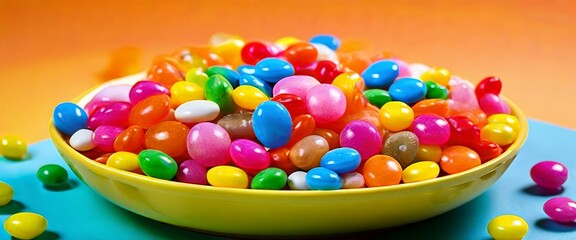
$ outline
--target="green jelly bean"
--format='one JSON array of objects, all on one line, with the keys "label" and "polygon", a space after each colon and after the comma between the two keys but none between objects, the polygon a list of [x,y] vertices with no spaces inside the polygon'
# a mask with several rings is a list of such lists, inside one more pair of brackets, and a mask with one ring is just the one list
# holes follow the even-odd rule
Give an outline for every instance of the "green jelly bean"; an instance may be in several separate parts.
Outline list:
[{"label": "green jelly bean", "polygon": [[62,166],[55,164],[47,164],[40,167],[37,171],[37,178],[44,184],[51,187],[58,186],[68,181],[68,172]]},{"label": "green jelly bean", "polygon": [[229,81],[220,74],[216,74],[208,78],[205,89],[205,95],[207,100],[212,101],[219,105],[220,109],[220,113],[223,115],[226,114],[231,113],[235,110],[236,106],[232,97],[233,88]]},{"label": "green jelly bean", "polygon": [[206,81],[207,83],[209,76],[205,73],[204,73],[203,69],[199,67],[195,67],[188,70],[186,74],[185,81],[192,82],[197,84],[203,89],[205,89],[206,85]]},{"label": "green jelly bean", "polygon": [[211,66],[204,72],[210,77],[217,74],[218,74],[222,75],[225,79],[229,81],[229,83],[234,87],[232,88],[236,88],[239,84],[240,75],[235,71],[221,66]]},{"label": "green jelly bean", "polygon": [[256,175],[253,179],[251,183],[251,189],[259,189],[280,190],[285,186],[287,182],[287,175],[282,169],[276,168],[271,167],[263,170]]},{"label": "green jelly bean", "polygon": [[364,95],[371,104],[379,108],[381,108],[383,105],[392,100],[390,95],[388,91],[380,89],[370,89],[363,92]]},{"label": "green jelly bean", "polygon": [[447,88],[431,80],[425,82],[427,86],[427,91],[426,98],[429,99],[442,99],[446,100],[448,96],[448,92]]},{"label": "green jelly bean", "polygon": [[138,156],[139,162],[140,167],[145,174],[151,177],[163,179],[167,180],[171,180],[177,174],[178,166],[176,162],[173,158],[161,151],[152,149],[147,149],[140,152]]}]

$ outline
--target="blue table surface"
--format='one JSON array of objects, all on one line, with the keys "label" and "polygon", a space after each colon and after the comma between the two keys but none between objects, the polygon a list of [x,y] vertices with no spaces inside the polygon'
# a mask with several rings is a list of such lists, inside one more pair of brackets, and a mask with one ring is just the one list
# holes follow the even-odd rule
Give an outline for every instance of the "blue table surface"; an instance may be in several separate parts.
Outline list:
[{"label": "blue table surface", "polygon": [[[576,147],[576,131],[533,120],[529,120],[529,138],[506,173],[487,191],[461,207],[436,217],[416,223],[392,229],[385,229],[342,236],[332,236],[328,238],[336,238],[356,239],[360,238],[413,239],[491,239],[485,227],[493,217],[503,214],[514,214],[523,217],[529,225],[529,231],[525,239],[576,239],[576,223],[564,224],[557,223],[549,219],[542,209],[544,202],[555,196],[562,196],[576,198],[576,157],[573,152]],[[140,239],[224,239],[224,237],[203,234],[186,230],[149,219],[123,209],[109,202],[90,189],[72,173],[48,139],[29,146],[29,158],[22,161],[14,161],[0,157],[0,180],[9,184],[14,188],[15,194],[13,200],[7,205],[0,208],[0,223],[13,214],[24,211],[42,214],[48,221],[48,229],[36,239]],[[562,192],[554,195],[540,193],[529,176],[529,170],[536,163],[545,160],[553,160],[563,163],[569,170],[569,177]],[[50,163],[60,164],[70,171],[69,188],[59,189],[47,189],[35,176],[37,169],[41,166]],[[0,229],[0,239],[10,239],[10,236],[4,229]]]}]

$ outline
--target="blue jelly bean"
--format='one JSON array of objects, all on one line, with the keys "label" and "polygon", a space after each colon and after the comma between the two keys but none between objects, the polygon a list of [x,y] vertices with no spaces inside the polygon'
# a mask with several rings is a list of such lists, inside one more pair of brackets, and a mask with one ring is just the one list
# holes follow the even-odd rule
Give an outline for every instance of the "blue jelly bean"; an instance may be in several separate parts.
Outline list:
[{"label": "blue jelly bean", "polygon": [[335,172],[329,169],[322,167],[317,167],[308,171],[306,175],[306,182],[310,190],[333,190],[340,189],[342,185],[339,175]]},{"label": "blue jelly bean", "polygon": [[277,58],[264,58],[258,62],[255,66],[255,71],[254,75],[264,81],[271,83],[275,83],[282,79],[282,78],[294,75],[295,71],[293,66],[288,62],[284,60]]},{"label": "blue jelly bean", "polygon": [[252,116],[252,127],[257,138],[265,147],[272,148],[277,148],[283,146],[289,142],[292,132],[292,120],[288,111],[282,104],[274,101],[266,101],[257,106]]},{"label": "blue jelly bean", "polygon": [[358,168],[361,162],[361,157],[359,152],[352,148],[344,147],[342,148],[338,148],[331,150],[324,155],[321,159],[320,166],[331,170],[339,174],[347,173],[352,171]]},{"label": "blue jelly bean", "polygon": [[399,67],[396,62],[391,61],[387,60],[381,60],[375,62],[370,65],[362,72],[362,76],[365,82],[365,85],[369,88],[388,89],[390,86],[398,76],[399,72]]},{"label": "blue jelly bean", "polygon": [[60,132],[70,136],[74,134],[78,130],[87,128],[88,116],[84,109],[77,105],[73,103],[69,102],[63,102],[56,106],[53,112],[53,122],[57,130],[61,131]]},{"label": "blue jelly bean", "polygon": [[221,75],[229,81],[233,88],[239,87],[239,83],[238,83],[240,76],[236,71],[220,66],[210,66],[205,72],[209,77],[215,75],[215,74],[219,74]]},{"label": "blue jelly bean", "polygon": [[338,49],[341,44],[341,41],[333,35],[321,34],[312,37],[309,42],[312,43],[322,44],[326,46],[335,51]]},{"label": "blue jelly bean", "polygon": [[397,101],[401,101],[409,105],[413,104],[421,100],[426,96],[427,92],[427,85],[419,79],[411,78],[402,78],[398,79],[391,85],[389,89],[389,93],[393,100]]},{"label": "blue jelly bean", "polygon": [[264,93],[269,97],[272,97],[273,91],[272,93],[272,89],[269,84],[263,81],[252,75],[245,74],[241,74],[239,81],[239,85],[249,85],[257,88]]},{"label": "blue jelly bean", "polygon": [[244,64],[239,66],[238,65],[237,71],[240,75],[245,74],[253,75],[255,72],[255,66],[246,64]]}]

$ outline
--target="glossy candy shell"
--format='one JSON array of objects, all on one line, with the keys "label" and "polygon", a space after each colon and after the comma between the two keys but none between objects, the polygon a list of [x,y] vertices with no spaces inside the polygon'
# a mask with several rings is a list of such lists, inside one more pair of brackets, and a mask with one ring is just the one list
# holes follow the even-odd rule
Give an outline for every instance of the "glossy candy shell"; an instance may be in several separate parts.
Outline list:
[{"label": "glossy candy shell", "polygon": [[[378,229],[407,224],[435,216],[462,205],[478,196],[489,188],[506,170],[526,140],[528,127],[526,118],[515,104],[508,102],[514,114],[520,121],[523,130],[518,136],[517,140],[500,156],[476,168],[460,173],[422,182],[376,188],[352,189],[333,191],[294,191],[284,190],[272,191],[220,188],[161,180],[111,168],[87,158],[69,146],[60,134],[50,122],[50,133],[53,143],[74,172],[90,187],[105,198],[126,209],[146,217],[170,224],[201,231],[232,235],[291,236],[334,234]],[[142,76],[138,76],[119,80],[123,82],[138,81]],[[75,100],[81,104],[87,102],[85,94]],[[242,221],[230,216],[231,211],[237,216],[242,216]],[[333,217],[336,211],[339,217]],[[308,211],[301,211],[304,206]]]}]

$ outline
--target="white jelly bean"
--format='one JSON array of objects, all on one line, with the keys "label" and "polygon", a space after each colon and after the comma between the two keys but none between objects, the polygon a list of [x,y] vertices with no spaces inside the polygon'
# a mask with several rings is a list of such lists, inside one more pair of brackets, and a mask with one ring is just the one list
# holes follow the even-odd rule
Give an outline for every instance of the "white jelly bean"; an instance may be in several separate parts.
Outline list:
[{"label": "white jelly bean", "polygon": [[92,141],[93,133],[93,131],[88,129],[81,129],[77,131],[71,136],[71,137],[69,141],[70,145],[75,149],[79,151],[87,151],[92,149],[96,146],[95,145]]},{"label": "white jelly bean", "polygon": [[179,121],[183,123],[194,123],[211,121],[217,118],[220,112],[219,106],[214,102],[206,100],[194,100],[185,103],[179,106],[175,111],[175,118]]},{"label": "white jelly bean", "polygon": [[361,188],[365,187],[365,180],[362,174],[357,172],[353,172],[342,175],[341,180],[342,178],[342,188],[344,189]]},{"label": "white jelly bean", "polygon": [[325,60],[329,60],[333,62],[337,65],[339,64],[339,60],[337,55],[336,52],[325,45],[324,44],[312,43],[311,43],[316,49],[318,53],[317,61]]},{"label": "white jelly bean", "polygon": [[296,171],[289,175],[288,180],[288,184],[290,189],[295,190],[309,190],[308,186],[306,182],[306,175],[307,173],[303,171]]}]

